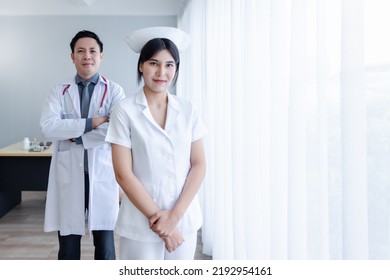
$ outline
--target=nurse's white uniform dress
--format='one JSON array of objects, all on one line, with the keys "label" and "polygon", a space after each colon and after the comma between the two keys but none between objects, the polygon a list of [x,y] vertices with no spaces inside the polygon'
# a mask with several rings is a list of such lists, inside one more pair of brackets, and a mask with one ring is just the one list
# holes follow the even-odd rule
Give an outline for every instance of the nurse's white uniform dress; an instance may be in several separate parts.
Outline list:
[{"label": "nurse's white uniform dress", "polygon": [[[206,129],[197,112],[191,102],[181,97],[168,94],[168,105],[165,129],[161,128],[155,121],[149,109],[143,89],[135,95],[126,98],[118,102],[114,108],[110,120],[106,141],[133,149],[132,150],[133,162],[133,171],[161,210],[171,209],[181,193],[190,169],[190,160],[191,144],[205,135]],[[150,229],[148,219],[124,196],[121,206],[115,231],[121,236],[132,240],[144,242],[162,242],[158,235]],[[184,237],[197,232],[203,222],[199,203],[197,195],[191,203],[179,223],[178,228]]]}]

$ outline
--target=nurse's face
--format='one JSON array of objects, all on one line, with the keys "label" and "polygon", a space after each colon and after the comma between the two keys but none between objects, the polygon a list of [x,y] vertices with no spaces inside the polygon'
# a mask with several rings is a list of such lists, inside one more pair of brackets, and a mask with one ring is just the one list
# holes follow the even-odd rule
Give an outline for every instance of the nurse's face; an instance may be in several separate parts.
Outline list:
[{"label": "nurse's face", "polygon": [[103,58],[103,54],[100,50],[99,46],[95,39],[91,38],[81,38],[75,43],[74,53],[71,54],[71,57],[76,68],[78,74],[85,80],[89,79],[99,71],[100,63]]},{"label": "nurse's face", "polygon": [[166,93],[175,75],[176,71],[176,65],[174,60],[172,56],[168,50],[159,51],[147,61],[140,65],[140,72],[142,72],[145,85],[145,90],[150,91],[156,93]]}]

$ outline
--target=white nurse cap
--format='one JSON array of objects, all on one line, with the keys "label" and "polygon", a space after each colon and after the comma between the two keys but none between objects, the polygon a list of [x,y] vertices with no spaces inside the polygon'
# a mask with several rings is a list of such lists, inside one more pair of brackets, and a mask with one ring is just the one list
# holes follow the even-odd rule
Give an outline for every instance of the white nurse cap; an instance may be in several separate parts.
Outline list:
[{"label": "white nurse cap", "polygon": [[140,53],[145,44],[152,39],[157,38],[166,38],[172,41],[177,47],[179,51],[185,50],[189,45],[191,40],[189,35],[183,31],[177,28],[169,27],[151,27],[149,28],[145,28],[134,31],[125,37],[125,41],[134,52]]}]

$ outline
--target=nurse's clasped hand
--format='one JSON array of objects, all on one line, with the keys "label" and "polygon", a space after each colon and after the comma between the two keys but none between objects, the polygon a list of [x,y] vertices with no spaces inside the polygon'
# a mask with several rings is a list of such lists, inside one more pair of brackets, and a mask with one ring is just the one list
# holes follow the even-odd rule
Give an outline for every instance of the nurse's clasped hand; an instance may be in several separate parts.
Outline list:
[{"label": "nurse's clasped hand", "polygon": [[154,232],[160,236],[161,238],[166,237],[170,235],[177,225],[180,219],[180,215],[178,215],[172,210],[161,210],[156,213],[149,218],[149,225],[153,232]]},{"label": "nurse's clasped hand", "polygon": [[171,234],[169,236],[165,237],[162,238],[165,244],[165,246],[166,250],[170,253],[177,249],[185,240],[177,228],[175,228]]},{"label": "nurse's clasped hand", "polygon": [[149,218],[150,229],[157,234],[162,238],[165,244],[165,248],[166,248],[168,252],[172,252],[184,242],[184,239],[182,235],[176,227],[180,219],[180,216],[176,214],[173,210],[161,210],[156,213]]}]

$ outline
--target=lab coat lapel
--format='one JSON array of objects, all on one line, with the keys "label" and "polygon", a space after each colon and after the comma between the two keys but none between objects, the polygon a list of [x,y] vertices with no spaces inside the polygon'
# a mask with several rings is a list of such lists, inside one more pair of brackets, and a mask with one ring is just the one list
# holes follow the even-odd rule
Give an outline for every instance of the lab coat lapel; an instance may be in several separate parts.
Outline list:
[{"label": "lab coat lapel", "polygon": [[100,76],[98,81],[94,88],[93,95],[92,93],[91,100],[89,110],[89,117],[92,117],[96,115],[100,115],[99,109],[100,107],[101,101],[103,100],[103,96],[105,91],[105,87],[108,86],[107,83],[108,82],[101,77],[103,76]]},{"label": "lab coat lapel", "polygon": [[104,85],[99,82],[95,85],[93,93],[91,97],[90,105],[88,113],[88,115],[90,118],[97,115],[100,105],[100,101],[102,98],[104,90]]},{"label": "lab coat lapel", "polygon": [[78,85],[76,84],[71,84],[68,90],[68,91],[69,92],[64,94],[69,94],[74,110],[75,114],[76,112],[77,117],[81,117],[80,106],[80,98],[79,94]]}]

